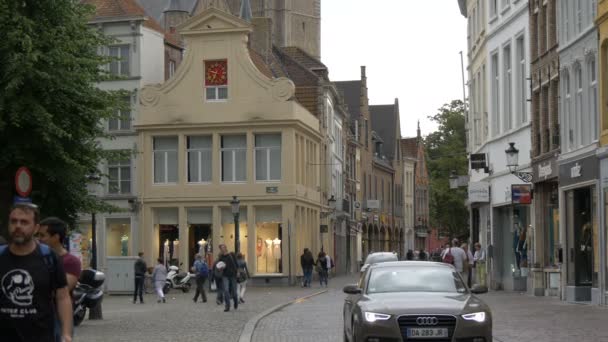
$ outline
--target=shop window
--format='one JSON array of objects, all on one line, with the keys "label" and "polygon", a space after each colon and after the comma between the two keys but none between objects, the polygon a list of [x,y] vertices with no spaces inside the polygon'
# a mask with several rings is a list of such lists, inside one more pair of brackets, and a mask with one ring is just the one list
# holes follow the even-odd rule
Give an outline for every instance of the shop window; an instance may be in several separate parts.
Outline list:
[{"label": "shop window", "polygon": [[213,250],[212,217],[212,208],[187,208],[188,234],[188,252],[189,260],[188,265],[192,265],[194,261],[194,257],[197,253],[204,257],[208,264],[212,265],[214,261]]},{"label": "shop window", "polygon": [[77,229],[71,232],[69,236],[69,253],[77,257],[81,261],[81,265],[83,269],[90,267],[91,256],[92,250],[91,248],[92,244],[92,230],[90,222],[84,222],[79,224]]},{"label": "shop window", "polygon": [[[221,208],[221,215],[222,229],[221,234],[222,242],[225,243],[229,251],[235,251],[235,233],[234,216],[232,213],[231,208]],[[239,210],[239,250],[245,257],[247,260],[248,250],[248,243],[247,208],[242,206]]]},{"label": "shop window", "polygon": [[255,163],[256,181],[281,181],[281,134],[255,134]]},{"label": "shop window", "polygon": [[155,230],[158,235],[158,255],[163,261],[165,265],[179,265],[180,247],[181,249],[178,222],[178,208],[154,208]]},{"label": "shop window", "polygon": [[255,252],[256,258],[256,273],[261,274],[279,274],[283,273],[282,263],[283,241],[281,219],[281,207],[258,207],[256,210],[256,248]]},{"label": "shop window", "polygon": [[247,140],[245,135],[229,135],[221,137],[221,160],[222,164],[221,166],[222,182],[246,182],[246,158]]},{"label": "shop window", "polygon": [[130,240],[131,234],[131,226],[130,219],[112,219],[108,218],[106,221],[106,253],[108,257],[125,256],[131,256],[135,254],[131,252],[131,244]]}]

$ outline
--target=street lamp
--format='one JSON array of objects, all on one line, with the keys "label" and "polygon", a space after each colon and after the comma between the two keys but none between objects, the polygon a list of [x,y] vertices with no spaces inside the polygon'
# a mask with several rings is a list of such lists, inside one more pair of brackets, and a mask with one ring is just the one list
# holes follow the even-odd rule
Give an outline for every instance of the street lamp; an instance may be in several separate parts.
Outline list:
[{"label": "street lamp", "polygon": [[335,198],[333,194],[328,200],[328,204],[331,210],[334,211],[336,208],[336,204],[337,200]]},{"label": "street lamp", "polygon": [[232,213],[234,217],[235,234],[235,244],[234,251],[235,249],[235,254],[238,254],[240,250],[240,237],[239,220],[240,206],[240,202],[237,197],[238,196],[233,196],[233,197],[232,201],[230,201]]},{"label": "street lamp", "polygon": [[[96,227],[96,214],[94,209],[91,214],[91,224],[92,242],[91,251],[90,268],[97,270],[97,250]],[[96,173],[92,173],[87,176],[88,183],[87,188],[90,195],[95,196],[96,190],[99,182],[102,178]]]},{"label": "street lamp", "polygon": [[507,160],[506,164],[511,174],[515,175],[517,177],[523,181],[527,183],[531,182],[533,177],[531,172],[523,172],[517,171],[518,166],[518,162],[519,150],[515,146],[515,142],[509,142],[509,147],[505,151]]}]

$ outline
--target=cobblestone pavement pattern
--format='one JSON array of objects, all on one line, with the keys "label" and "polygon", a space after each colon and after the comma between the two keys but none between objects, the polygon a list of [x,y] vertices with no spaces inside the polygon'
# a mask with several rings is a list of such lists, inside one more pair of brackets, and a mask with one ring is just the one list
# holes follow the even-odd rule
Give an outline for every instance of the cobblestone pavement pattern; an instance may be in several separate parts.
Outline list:
[{"label": "cobblestone pavement pattern", "polygon": [[168,295],[166,304],[156,304],[156,295],[148,294],[144,297],[145,304],[132,304],[132,296],[104,296],[103,311],[104,319],[99,321],[85,320],[81,326],[75,328],[75,341],[127,341],[131,342],[138,341],[154,342],[159,341],[219,341],[224,342],[237,341],[245,324],[259,313],[277,305],[324,290],[317,285],[312,288],[303,289],[299,287],[278,287],[274,288],[248,287],[245,299],[247,303],[239,305],[238,310],[231,308],[231,312],[223,313],[224,306],[215,304],[215,293],[208,294],[210,300],[206,303],[193,303],[193,290],[186,294],[172,290]]},{"label": "cobblestone pavement pattern", "polygon": [[[537,297],[505,292],[494,292],[480,296],[492,307],[494,324],[494,342],[555,342],[578,341],[608,341],[608,308],[564,303],[552,298]],[[289,306],[262,319],[254,331],[253,342],[309,342],[342,341],[342,306],[345,295],[338,289],[334,289],[329,292]]]}]

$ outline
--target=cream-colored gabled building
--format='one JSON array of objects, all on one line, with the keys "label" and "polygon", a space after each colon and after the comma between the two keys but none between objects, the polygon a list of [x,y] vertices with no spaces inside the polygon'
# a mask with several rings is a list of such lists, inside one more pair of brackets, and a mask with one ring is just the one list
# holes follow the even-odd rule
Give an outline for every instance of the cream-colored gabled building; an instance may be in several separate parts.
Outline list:
[{"label": "cream-colored gabled building", "polygon": [[320,169],[320,145],[319,120],[294,100],[294,84],[287,78],[273,78],[258,55],[250,54],[247,43],[252,28],[248,22],[214,8],[199,13],[177,28],[185,40],[186,54],[174,77],[162,85],[145,86],[141,92],[141,109],[137,125],[141,157],[139,164],[142,208],[139,241],[149,263],[159,256],[190,266],[196,253],[204,250],[210,263],[217,257],[219,244],[226,243],[232,252],[235,245],[234,220],[229,201],[236,195],[240,201],[240,250],[245,255],[251,275],[261,281],[285,281],[289,276],[301,275],[299,257],[305,246],[316,252],[322,247],[318,231],[321,206],[319,189]]}]

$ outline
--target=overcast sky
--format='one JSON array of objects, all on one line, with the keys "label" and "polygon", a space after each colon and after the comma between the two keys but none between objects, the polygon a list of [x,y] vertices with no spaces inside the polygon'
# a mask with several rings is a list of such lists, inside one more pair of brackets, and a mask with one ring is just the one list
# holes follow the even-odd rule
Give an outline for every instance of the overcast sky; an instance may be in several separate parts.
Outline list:
[{"label": "overcast sky", "polygon": [[322,0],[322,44],[321,59],[329,67],[331,81],[354,80],[360,78],[360,65],[366,65],[370,104],[389,104],[399,97],[402,137],[416,136],[416,121],[420,119],[423,136],[434,130],[436,126],[426,117],[436,113],[438,108],[454,99],[462,99],[462,77],[459,51],[463,51],[466,69],[466,20],[460,13],[457,0]]}]

